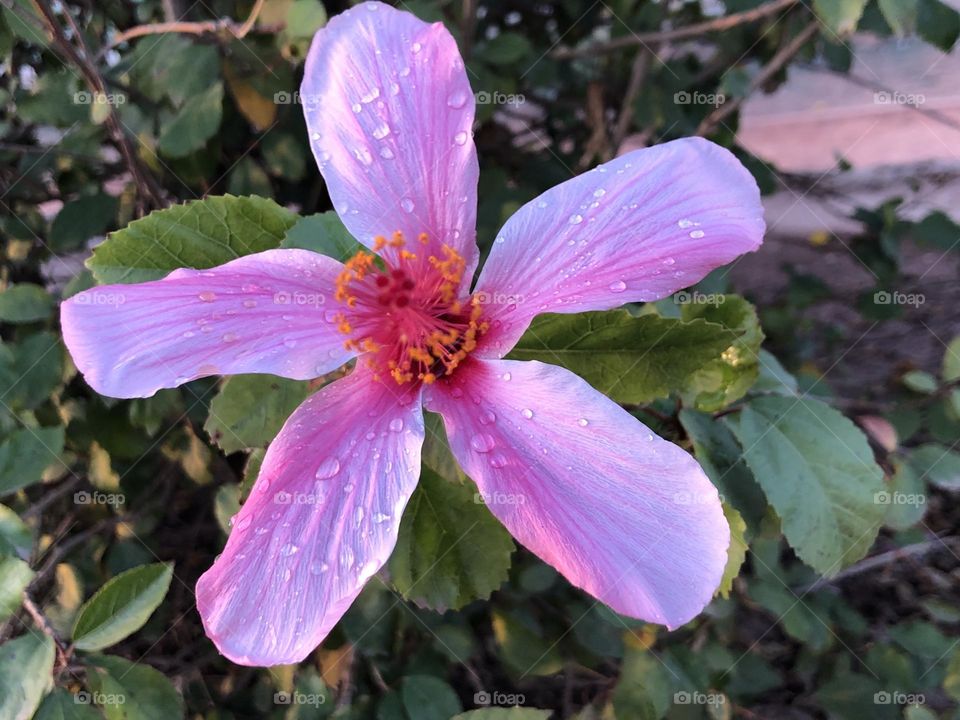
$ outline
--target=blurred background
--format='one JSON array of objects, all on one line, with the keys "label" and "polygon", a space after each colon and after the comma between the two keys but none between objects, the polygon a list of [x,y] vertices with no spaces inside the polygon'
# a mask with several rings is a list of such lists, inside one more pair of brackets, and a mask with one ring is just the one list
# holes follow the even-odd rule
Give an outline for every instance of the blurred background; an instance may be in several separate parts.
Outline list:
[{"label": "blurred background", "polygon": [[[318,385],[260,377],[196,381],[145,400],[119,401],[97,396],[76,373],[60,341],[57,302],[100,281],[83,264],[109,233],[171,205],[223,194],[263,196],[305,217],[332,209],[308,145],[297,89],[312,34],[351,3],[331,0],[3,0],[0,9],[0,516],[0,718],[375,718],[379,720],[485,720],[684,718],[960,718],[960,510],[960,311],[960,73],[958,0],[659,0],[414,0],[397,6],[448,27],[459,43],[477,100],[476,142],[481,165],[478,237],[484,254],[502,221],[540,192],[622,152],[696,134],[729,147],[753,173],[763,192],[769,234],[761,250],[713,273],[686,296],[736,297],[708,320],[739,327],[752,360],[740,368],[705,367],[694,382],[631,410],[660,433],[694,452],[735,509],[738,556],[727,587],[701,617],[674,632],[615,615],[513,542],[474,497],[441,441],[427,448],[437,517],[405,517],[406,541],[443,561],[438,581],[412,582],[391,563],[369,586],[319,650],[300,666],[259,669],[231,665],[204,636],[194,604],[193,584],[218,553],[269,442],[296,404]],[[791,509],[768,505],[757,486],[772,494],[727,419],[754,397],[809,397],[857,423],[830,425],[870,447],[884,485],[856,515],[872,519],[859,552],[841,546],[828,568],[805,565],[803,539],[785,537],[780,521]],[[826,439],[806,445],[811,465],[822,459],[824,485],[857,471]],[[674,298],[637,311],[687,318],[687,300]],[[111,582],[114,614],[90,599]],[[309,225],[283,242],[310,246]],[[480,528],[465,545],[454,542],[472,522]]]}]

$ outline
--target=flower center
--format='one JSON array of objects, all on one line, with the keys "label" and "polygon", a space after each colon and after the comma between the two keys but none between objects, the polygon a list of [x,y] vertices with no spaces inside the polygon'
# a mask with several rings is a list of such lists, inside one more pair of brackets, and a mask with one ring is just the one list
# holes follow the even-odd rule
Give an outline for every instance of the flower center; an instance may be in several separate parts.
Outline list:
[{"label": "flower center", "polygon": [[[460,299],[458,292],[466,264],[465,259],[451,247],[444,244],[441,257],[411,251],[402,232],[397,231],[388,239],[382,236],[375,237],[374,249],[381,257],[362,250],[347,261],[337,280],[335,299],[345,307],[336,316],[338,328],[347,338],[344,344],[347,349],[364,352],[377,381],[386,373],[399,385],[419,381],[430,384],[443,375],[450,375],[476,346],[478,338],[488,330],[488,323],[480,321],[481,307],[476,297]],[[424,232],[417,237],[424,250],[430,240]]]}]

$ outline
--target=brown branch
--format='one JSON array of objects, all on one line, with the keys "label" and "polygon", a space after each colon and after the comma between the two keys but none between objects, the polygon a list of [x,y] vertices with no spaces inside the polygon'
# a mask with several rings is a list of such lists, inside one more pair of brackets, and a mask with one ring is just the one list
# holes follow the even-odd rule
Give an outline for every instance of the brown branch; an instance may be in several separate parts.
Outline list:
[{"label": "brown branch", "polygon": [[708,115],[700,124],[695,135],[704,136],[709,134],[728,117],[739,109],[747,98],[755,91],[764,85],[778,72],[800,51],[819,29],[819,24],[817,20],[813,20],[775,54],[756,76],[745,94],[721,105]]},{"label": "brown branch", "polygon": [[[212,34],[217,34],[227,30],[235,39],[242,39],[251,31],[265,3],[265,0],[257,0],[246,20],[241,24],[231,19],[226,18],[210,21],[193,22],[187,21],[175,21],[140,25],[121,32],[114,36],[101,50],[101,55],[106,51],[120,44],[139,37],[157,34],[174,33],[199,35]],[[272,26],[264,29],[272,32],[279,28]]]},{"label": "brown branch", "polygon": [[[98,98],[104,98],[106,94],[106,86],[103,79],[89,58],[91,57],[80,32],[68,11],[65,14],[78,44],[77,47],[68,39],[47,0],[32,0],[46,25],[46,29],[54,45],[65,59],[79,70],[91,92]],[[162,192],[157,182],[142,163],[127,135],[115,107],[112,103],[107,103],[108,113],[106,120],[106,125],[110,135],[120,151],[138,189],[139,209],[142,215],[149,207],[159,207],[163,205]]]},{"label": "brown branch", "polygon": [[630,128],[634,112],[634,103],[641,89],[651,63],[651,58],[656,51],[641,48],[637,53],[632,66],[631,73],[612,138],[612,147],[614,153],[618,152]]},{"label": "brown branch", "polygon": [[610,53],[620,49],[636,45],[644,45],[689,39],[713,32],[721,31],[765,18],[796,4],[799,0],[774,0],[753,9],[671,30],[641,33],[634,33],[603,43],[599,43],[576,48],[562,47],[551,53],[552,58],[562,60]]}]

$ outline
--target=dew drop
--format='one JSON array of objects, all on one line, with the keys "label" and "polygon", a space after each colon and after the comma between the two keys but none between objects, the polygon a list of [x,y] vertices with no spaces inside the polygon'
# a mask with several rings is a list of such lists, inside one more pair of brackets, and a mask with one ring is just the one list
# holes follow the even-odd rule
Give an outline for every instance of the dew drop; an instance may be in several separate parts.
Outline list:
[{"label": "dew drop", "polygon": [[599,198],[605,195],[606,194],[606,190],[602,188],[599,188],[594,191],[593,196],[597,198]]},{"label": "dew drop", "polygon": [[352,152],[358,161],[365,165],[371,165],[373,160],[371,154],[367,148],[357,148]]},{"label": "dew drop", "polygon": [[380,524],[391,519],[390,515],[380,512],[378,512],[371,517],[375,523]]},{"label": "dew drop", "polygon": [[688,219],[680,219],[677,224],[679,228],[684,229],[694,226],[695,224],[694,222]]},{"label": "dew drop", "polygon": [[358,103],[354,103],[351,107],[354,113],[360,113],[362,110],[362,106]]},{"label": "dew drop", "polygon": [[578,425],[582,427],[586,427],[589,423],[589,421],[585,418],[581,418],[577,420],[578,424]]},{"label": "dew drop", "polygon": [[569,217],[568,223],[574,225],[579,224],[583,222],[583,216],[579,214],[574,214]]},{"label": "dew drop", "polygon": [[506,372],[500,377],[505,381],[509,381],[512,379],[512,375],[510,372]]},{"label": "dew drop", "polygon": [[704,237],[705,233],[701,230],[694,230],[689,233],[689,237],[694,239],[698,239]]},{"label": "dew drop", "polygon": [[489,462],[490,466],[495,469],[500,469],[504,467],[508,464],[508,460],[506,456],[500,453],[495,453],[491,458]]},{"label": "dew drop", "polygon": [[379,140],[386,138],[390,133],[390,127],[385,123],[380,123],[372,132],[373,137]]},{"label": "dew drop", "polygon": [[300,549],[296,545],[291,543],[287,543],[281,548],[280,552],[282,556],[287,557],[294,555]]},{"label": "dew drop", "polygon": [[416,42],[411,46],[411,50],[414,54],[418,54],[422,49],[422,44],[418,42]]},{"label": "dew drop", "polygon": [[627,287],[625,282],[621,280],[613,282],[609,286],[609,291],[616,293],[620,293],[626,290]]},{"label": "dew drop", "polygon": [[483,425],[490,425],[496,421],[496,415],[492,411],[486,410],[481,413],[480,418],[480,423]]},{"label": "dew drop", "polygon": [[311,574],[318,575],[326,572],[330,568],[327,564],[323,562],[312,562],[309,566],[309,570]]},{"label": "dew drop", "polygon": [[340,469],[340,464],[338,459],[333,457],[329,457],[322,461],[317,470],[315,476],[318,479],[327,479],[336,475]]},{"label": "dew drop", "polygon": [[457,133],[454,137],[454,142],[458,145],[462,146],[466,144],[468,138],[468,134],[462,131]]},{"label": "dew drop", "polygon": [[466,95],[464,92],[457,90],[448,97],[447,102],[448,107],[455,109],[463,107],[466,102]]},{"label": "dew drop", "polygon": [[198,294],[199,299],[204,302],[211,302],[215,300],[217,296],[215,292],[209,291],[203,291]]},{"label": "dew drop", "polygon": [[379,88],[373,87],[369,92],[363,95],[360,99],[362,104],[368,104],[379,98],[380,94]]},{"label": "dew drop", "polygon": [[471,447],[478,453],[486,453],[493,449],[495,442],[494,438],[488,434],[483,433],[472,436],[470,443]]},{"label": "dew drop", "polygon": [[361,526],[364,516],[364,508],[361,506],[357,506],[355,513],[355,527],[358,528]]},{"label": "dew drop", "polygon": [[524,418],[528,419],[532,419],[534,415],[533,411],[529,408],[525,408],[521,410],[521,414]]},{"label": "dew drop", "polygon": [[388,426],[391,431],[397,433],[401,431],[404,426],[404,421],[400,418],[395,418],[390,421]]},{"label": "dew drop", "polygon": [[250,517],[248,516],[241,519],[237,525],[237,530],[243,531],[247,529],[250,525],[252,521]]},{"label": "dew drop", "polygon": [[400,203],[403,210],[408,213],[412,213],[414,209],[414,202],[409,198],[403,198]]}]

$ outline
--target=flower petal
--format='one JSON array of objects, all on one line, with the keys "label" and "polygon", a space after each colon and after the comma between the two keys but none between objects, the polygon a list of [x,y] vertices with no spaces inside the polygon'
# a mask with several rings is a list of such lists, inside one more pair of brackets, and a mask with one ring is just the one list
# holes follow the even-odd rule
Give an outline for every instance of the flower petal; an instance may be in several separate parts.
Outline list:
[{"label": "flower petal", "polygon": [[500,519],[517,540],[559,570],[571,582],[623,614],[677,628],[704,609],[719,584],[726,561],[729,533],[717,492],[691,455],[654,435],[635,418],[566,369],[535,362],[476,360],[460,369],[450,382],[438,383],[425,391],[425,406],[443,416],[452,451],[463,469],[477,484],[491,511]]},{"label": "flower petal", "polygon": [[267,373],[294,379],[309,379],[339,367],[353,355],[344,349],[334,318],[334,281],[343,266],[333,259],[304,250],[273,250],[247,256],[208,270],[179,269],[161,280],[138,284],[100,286],[75,295],[61,305],[61,318],[64,340],[76,364],[90,386],[103,395],[115,397],[148,397],[161,388],[172,388],[198,377],[218,374]]},{"label": "flower petal", "polygon": [[441,258],[442,244],[449,245],[467,260],[466,279],[470,278],[478,257],[475,234],[478,164],[472,135],[475,101],[455,41],[441,23],[428,24],[382,3],[366,2],[335,17],[315,37],[307,59],[301,95],[313,150],[337,211],[350,232],[361,242],[371,246],[375,236],[401,230],[410,241],[425,231],[429,236],[428,253]]},{"label": "flower petal", "polygon": [[761,245],[765,225],[758,187],[750,174],[730,152],[704,139],[690,138],[631,152],[557,186],[520,208],[501,229],[475,287],[487,308],[484,315],[493,327],[484,339],[485,354],[503,356],[512,348],[535,315],[544,312],[571,313],[614,308],[628,302],[657,300],[699,281],[710,271]]},{"label": "flower petal", "polygon": [[424,427],[419,398],[414,393],[400,397],[395,386],[374,382],[368,369],[359,366],[351,375],[324,387],[294,412],[269,448],[250,497],[236,516],[225,549],[196,585],[197,604],[207,634],[226,657],[242,665],[267,666],[300,662],[320,644],[370,578],[386,562],[395,544],[401,515],[419,476]]}]

